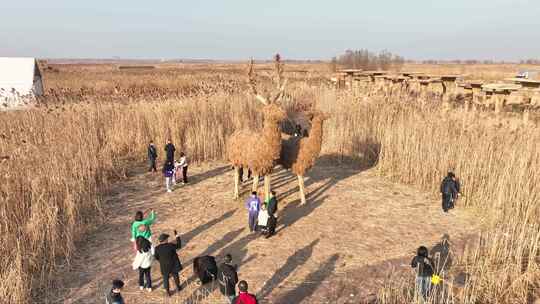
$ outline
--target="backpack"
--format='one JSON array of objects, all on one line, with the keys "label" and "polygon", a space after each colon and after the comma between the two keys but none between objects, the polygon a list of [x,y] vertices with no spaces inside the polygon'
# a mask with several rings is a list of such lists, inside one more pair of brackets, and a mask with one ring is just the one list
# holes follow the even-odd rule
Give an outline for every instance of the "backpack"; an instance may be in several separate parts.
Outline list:
[{"label": "backpack", "polygon": [[200,280],[203,285],[217,278],[218,268],[214,256],[203,256],[201,257],[197,257],[193,262],[193,268],[194,272]]}]

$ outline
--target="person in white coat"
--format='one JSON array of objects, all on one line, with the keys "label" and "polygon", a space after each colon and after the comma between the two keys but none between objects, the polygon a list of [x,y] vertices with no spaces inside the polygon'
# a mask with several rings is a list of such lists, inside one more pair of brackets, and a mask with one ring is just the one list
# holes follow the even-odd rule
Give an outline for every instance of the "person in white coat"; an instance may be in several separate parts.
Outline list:
[{"label": "person in white coat", "polygon": [[182,152],[180,154],[180,158],[178,164],[178,168],[181,169],[182,175],[182,184],[187,184],[188,182],[187,174],[188,168],[188,163],[186,155]]},{"label": "person in white coat", "polygon": [[136,240],[137,250],[135,258],[132,265],[133,269],[139,271],[139,287],[141,291],[146,289],[149,293],[152,291],[151,270],[151,265],[153,261],[154,249],[150,241],[140,235]]}]

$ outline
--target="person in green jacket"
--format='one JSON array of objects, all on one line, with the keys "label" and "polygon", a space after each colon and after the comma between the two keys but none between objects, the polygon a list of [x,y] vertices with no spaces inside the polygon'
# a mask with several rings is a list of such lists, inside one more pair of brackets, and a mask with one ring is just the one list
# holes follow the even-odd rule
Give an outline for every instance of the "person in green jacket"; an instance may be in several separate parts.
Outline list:
[{"label": "person in green jacket", "polygon": [[276,194],[273,190],[271,193],[270,197],[266,200],[265,199],[265,204],[269,217],[267,225],[267,233],[266,238],[269,238],[275,234],[275,231],[277,223],[277,219],[276,215],[278,208],[278,202]]},{"label": "person in green jacket", "polygon": [[151,232],[150,227],[155,221],[156,215],[153,209],[150,209],[150,214],[145,217],[142,211],[137,211],[135,216],[135,220],[131,226],[131,241],[134,243],[137,237],[141,236],[151,241]]}]

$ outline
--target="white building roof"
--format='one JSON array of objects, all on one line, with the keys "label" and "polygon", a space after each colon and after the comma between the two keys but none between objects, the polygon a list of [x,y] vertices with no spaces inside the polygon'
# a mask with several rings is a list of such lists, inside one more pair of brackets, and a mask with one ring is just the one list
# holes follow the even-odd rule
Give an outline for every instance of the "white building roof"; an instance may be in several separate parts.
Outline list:
[{"label": "white building roof", "polygon": [[19,86],[26,85],[32,87],[34,80],[36,62],[34,58],[18,57],[15,58],[11,57],[0,57],[0,87],[5,87],[11,85]]},{"label": "white building roof", "polygon": [[43,94],[43,86],[40,72],[35,58],[9,57],[0,57],[0,105],[2,108],[7,107],[7,108],[16,106],[30,99],[34,96],[41,95]]}]

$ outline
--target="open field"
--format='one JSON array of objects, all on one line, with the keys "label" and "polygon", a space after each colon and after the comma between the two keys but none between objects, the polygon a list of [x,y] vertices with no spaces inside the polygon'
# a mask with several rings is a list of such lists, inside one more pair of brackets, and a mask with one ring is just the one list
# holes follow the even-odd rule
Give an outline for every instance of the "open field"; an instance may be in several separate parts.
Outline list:
[{"label": "open field", "polygon": [[[253,282],[253,292],[259,293],[271,303],[287,303],[282,300],[290,297],[304,303],[358,303],[360,295],[376,297],[378,303],[411,303],[411,273],[401,267],[419,244],[435,245],[446,232],[457,249],[470,240],[476,240],[454,253],[452,268],[445,270],[445,284],[434,296],[433,303],[531,303],[538,298],[540,222],[540,154],[537,122],[510,124],[511,114],[496,116],[485,110],[464,111],[458,104],[444,110],[439,101],[425,103],[373,96],[363,99],[348,91],[337,91],[330,85],[327,65],[288,65],[291,81],[282,105],[290,116],[313,105],[331,115],[325,126],[321,160],[308,175],[308,205],[298,206],[294,180],[282,171],[274,172],[282,202],[279,221],[283,228],[273,240],[253,239],[244,231],[245,217],[240,202],[232,201],[232,174],[223,162],[227,137],[241,127],[260,128],[262,120],[258,105],[248,94],[243,65],[210,65],[162,66],[146,70],[119,70],[110,65],[58,65],[44,72],[48,105],[27,111],[0,112],[0,174],[5,182],[0,185],[2,254],[0,296],[12,303],[44,302],[91,303],[100,285],[121,274],[128,282],[127,297],[135,296],[129,255],[128,224],[134,210],[153,205],[160,215],[155,231],[180,228],[189,242],[179,255],[185,263],[201,252],[238,255],[241,275]],[[170,136],[179,149],[187,152],[195,168],[196,183],[167,195],[160,192],[161,179],[139,173],[149,138],[161,145]],[[471,79],[492,79],[513,74],[519,66],[419,66],[404,66],[408,69],[433,73],[467,73]],[[453,215],[443,216],[439,210],[438,184],[448,169],[455,170],[464,186],[464,197]],[[271,65],[265,64],[261,84],[271,77]],[[150,304],[160,295],[158,290],[144,298]],[[262,255],[277,247],[276,254]],[[455,284],[457,276],[467,278]]]}]

